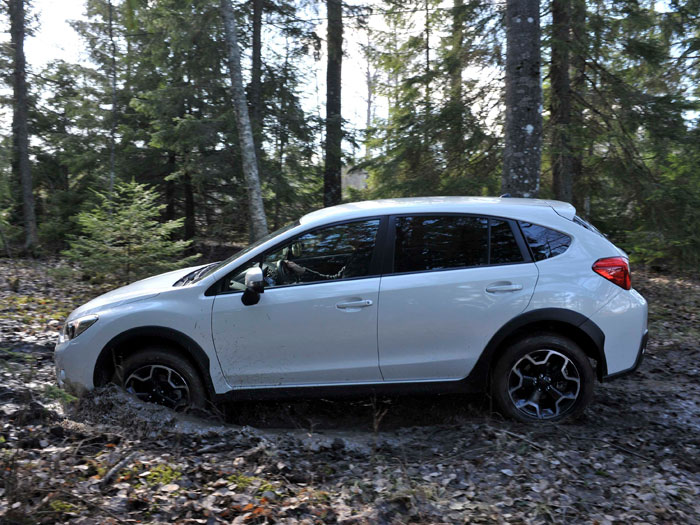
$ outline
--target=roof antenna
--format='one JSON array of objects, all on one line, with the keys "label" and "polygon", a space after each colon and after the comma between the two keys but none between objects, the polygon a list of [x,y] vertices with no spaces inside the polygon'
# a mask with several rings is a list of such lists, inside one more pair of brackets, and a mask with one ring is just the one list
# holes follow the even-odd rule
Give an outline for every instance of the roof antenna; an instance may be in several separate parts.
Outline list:
[{"label": "roof antenna", "polygon": [[500,198],[511,198],[511,194],[510,193],[507,193],[500,195]]}]

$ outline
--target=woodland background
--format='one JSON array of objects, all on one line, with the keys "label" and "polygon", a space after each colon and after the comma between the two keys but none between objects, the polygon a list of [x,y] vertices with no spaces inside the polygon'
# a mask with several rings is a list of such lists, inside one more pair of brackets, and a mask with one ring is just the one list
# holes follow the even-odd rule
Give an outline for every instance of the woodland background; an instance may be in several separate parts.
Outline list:
[{"label": "woodland background", "polygon": [[[700,1],[556,0],[549,2],[381,0],[349,5],[336,0],[250,0],[232,5],[255,152],[267,228],[272,230],[310,210],[344,200],[423,195],[497,195],[509,188],[505,166],[509,161],[506,132],[506,38],[512,6],[534,9],[541,28],[534,43],[541,90],[541,129],[536,125],[538,180],[527,195],[566,200],[631,254],[633,262],[662,267],[697,268],[700,257],[700,131],[698,127],[698,75],[700,71]],[[40,69],[18,61],[18,46],[37,26],[32,6],[25,0],[5,0],[0,19],[9,35],[0,51],[3,103],[14,120],[4,124],[0,138],[0,230],[3,255],[53,255],[90,233],[86,215],[101,208],[107,218],[134,201],[119,199],[122,183],[136,182],[152,209],[141,218],[169,225],[165,234],[183,251],[214,256],[219,248],[240,245],[262,234],[251,219],[243,144],[236,118],[225,7],[231,3],[212,0],[86,0],[86,18],[72,24],[82,37],[90,61],[79,63],[55,61]],[[362,127],[343,119],[340,91],[351,83],[365,83],[366,123]],[[366,66],[366,78],[346,78],[342,73],[342,48],[359,41]],[[340,171],[366,175],[366,188],[340,190]],[[321,60],[328,71],[325,92],[320,93],[311,68]],[[21,119],[26,120],[26,161],[22,162]],[[16,90],[23,76],[27,93]]]},{"label": "woodland background", "polygon": [[[74,22],[91,60],[78,63],[25,64],[22,42],[37,27],[35,7],[25,0],[1,0],[0,22],[6,32],[1,51],[0,179],[0,522],[9,524],[230,523],[700,523],[700,281],[680,274],[697,269],[700,252],[700,148],[697,99],[700,50],[700,1],[553,0],[368,2],[255,0],[88,0],[85,19]],[[62,323],[73,308],[141,272],[154,273],[165,259],[184,266],[198,253],[211,260],[309,210],[343,200],[418,195],[498,195],[503,192],[567,200],[629,252],[635,265],[633,284],[649,301],[650,346],[636,374],[597,386],[596,401],[580,420],[537,427],[498,418],[486,397],[444,396],[240,403],[206,421],[141,402],[110,386],[76,399],[56,387],[53,349]],[[366,86],[364,127],[349,117],[340,92],[358,84]],[[355,44],[361,43],[366,76],[349,75],[342,65]],[[367,175],[367,188],[341,190],[341,170]],[[265,214],[251,214],[256,179]],[[92,281],[71,279],[74,260]],[[325,86],[313,74],[318,68],[327,73]],[[113,279],[93,279],[108,267]]]}]

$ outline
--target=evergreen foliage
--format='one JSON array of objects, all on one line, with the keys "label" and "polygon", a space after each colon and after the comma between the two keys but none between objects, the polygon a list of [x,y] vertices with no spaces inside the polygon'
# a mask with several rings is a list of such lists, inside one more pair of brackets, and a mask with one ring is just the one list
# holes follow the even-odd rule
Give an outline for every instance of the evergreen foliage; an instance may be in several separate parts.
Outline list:
[{"label": "evergreen foliage", "polygon": [[[42,68],[27,64],[29,150],[40,250],[48,255],[66,249],[71,234],[94,208],[104,206],[110,179],[110,136],[115,117],[115,179],[149,185],[157,223],[169,224],[171,241],[192,240],[198,247],[239,245],[248,241],[249,225],[241,152],[232,105],[219,0],[112,0],[115,52],[110,45],[108,0],[84,0],[86,19],[72,23],[84,42],[89,63],[52,62]],[[540,197],[549,198],[564,194],[552,180],[564,169],[571,172],[572,199],[578,211],[628,251],[635,263],[699,267],[700,145],[698,114],[700,63],[700,3],[615,0],[558,0],[570,16],[552,17],[551,1],[542,3],[543,150]],[[353,60],[350,49],[360,42],[368,60],[368,129],[353,129],[349,121],[343,120],[343,168],[360,167],[369,173],[367,190],[349,192],[347,198],[429,195],[499,195],[503,156],[504,3],[463,0],[373,0],[365,6],[343,5],[345,62]],[[325,108],[308,102],[324,98],[314,70],[323,71],[327,41],[324,3],[305,0],[258,0],[235,4],[249,106],[252,113],[263,199],[271,230],[323,204]],[[11,129],[7,124],[0,135],[0,224],[13,254],[19,254],[25,241],[21,181],[11,170]],[[14,104],[11,95],[12,48],[0,43],[1,114],[9,122]],[[116,66],[116,111],[112,113],[112,57]],[[0,19],[6,32],[11,28],[6,4],[1,4]],[[350,78],[344,65],[342,88],[360,79]],[[361,160],[353,157],[365,145]],[[562,107],[562,93],[571,97]],[[256,26],[263,38],[253,38]]]},{"label": "evergreen foliage", "polygon": [[108,281],[112,284],[125,284],[134,280],[165,271],[194,264],[198,255],[183,258],[182,254],[192,241],[172,241],[173,232],[182,227],[184,219],[159,222],[159,216],[165,205],[158,205],[158,193],[146,185],[131,181],[117,184],[111,197],[104,193],[97,193],[99,202],[93,209],[79,213],[76,218],[77,225],[80,231],[79,235],[68,235],[70,248],[62,254],[78,265],[90,280]]}]

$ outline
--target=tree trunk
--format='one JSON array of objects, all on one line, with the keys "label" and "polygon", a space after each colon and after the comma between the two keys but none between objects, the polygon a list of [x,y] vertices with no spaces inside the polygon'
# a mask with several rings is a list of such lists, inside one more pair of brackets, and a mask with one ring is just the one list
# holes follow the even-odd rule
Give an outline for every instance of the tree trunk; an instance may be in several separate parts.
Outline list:
[{"label": "tree trunk", "polygon": [[21,181],[25,238],[25,251],[32,252],[36,247],[38,242],[32,179],[29,157],[28,114],[28,103],[26,77],[26,64],[24,50],[25,24],[25,17],[24,0],[9,0],[9,10],[11,25],[11,44],[14,52],[13,67],[13,118],[12,125],[13,143],[12,170],[15,177]]},{"label": "tree trunk", "polygon": [[[175,182],[171,179],[167,179],[165,182],[165,201],[166,205],[164,218],[167,222],[175,219]],[[168,155],[168,159],[166,171],[166,177],[176,171],[176,156],[174,152],[170,152]]]},{"label": "tree trunk", "polygon": [[537,197],[539,190],[542,135],[542,88],[540,74],[540,29],[539,2],[535,0],[507,0],[506,9],[506,26],[507,42],[506,65],[506,104],[505,141],[502,182],[502,191],[516,197]]},{"label": "tree trunk", "polygon": [[114,37],[113,24],[113,6],[111,0],[108,3],[108,31],[110,43],[110,72],[111,94],[111,115],[112,119],[110,129],[110,161],[109,184],[109,191],[110,199],[113,192],[115,177],[115,149],[117,118],[117,92],[116,85],[117,81],[116,68],[116,45]]},{"label": "tree trunk", "polygon": [[324,206],[332,206],[341,203],[342,133],[341,100],[341,78],[343,34],[342,5],[341,0],[327,0],[327,11],[328,23],[327,40],[328,44],[326,116],[325,166],[324,175]]},{"label": "tree trunk", "polygon": [[221,0],[220,7],[224,22],[227,47],[227,55],[231,81],[231,88],[237,124],[242,159],[243,169],[247,187],[252,240],[257,240],[268,233],[267,224],[263,202],[258,171],[254,139],[243,84],[243,78],[237,36],[237,26],[230,0]]},{"label": "tree trunk", "polygon": [[551,81],[551,115],[552,137],[551,151],[552,157],[553,188],[556,199],[571,203],[573,195],[573,182],[572,177],[573,159],[571,151],[570,127],[571,121],[571,97],[569,69],[570,65],[570,46],[571,0],[552,0],[552,32],[550,77]]},{"label": "tree trunk", "polygon": [[[428,121],[431,111],[431,86],[430,63],[430,32],[431,34],[430,19],[429,4],[428,0],[424,0],[424,8],[425,24],[424,28],[425,32],[425,41],[424,45],[425,57],[425,97],[424,101],[426,122]],[[426,142],[430,139],[426,134],[425,138]]]},{"label": "tree trunk", "polygon": [[[570,93],[578,99],[583,99],[585,88],[585,71],[587,51],[586,12],[586,0],[573,0],[571,28],[573,45],[572,66],[573,74]],[[572,181],[573,185],[572,198],[574,204],[579,210],[584,208],[588,191],[584,184],[584,178],[583,159],[585,148],[582,143],[584,122],[583,107],[580,101],[574,100],[572,105],[571,124],[571,129],[574,135],[572,150]]]},{"label": "tree trunk", "polygon": [[191,176],[186,172],[183,177],[185,200],[185,210],[184,233],[184,240],[190,240],[194,238],[195,234],[195,209],[194,194]]},{"label": "tree trunk", "polygon": [[372,72],[371,49],[371,30],[368,26],[367,31],[367,43],[365,48],[366,70],[366,86],[367,90],[366,109],[365,147],[365,159],[368,160],[371,158],[371,153],[369,143],[371,138],[370,131],[372,124],[375,87],[376,72]]},{"label": "tree trunk", "polygon": [[263,0],[253,0],[253,27],[252,50],[252,63],[250,91],[251,122],[253,129],[255,143],[258,148],[256,152],[259,157],[259,150],[261,142],[262,126],[261,92],[262,62],[262,43],[261,39]]},{"label": "tree trunk", "polygon": [[452,24],[451,47],[448,65],[449,83],[449,119],[450,123],[449,132],[446,139],[447,166],[452,170],[459,170],[461,163],[461,159],[464,154],[464,105],[462,100],[463,92],[463,82],[462,78],[464,58],[463,40],[464,36],[465,12],[463,0],[454,0],[452,11]]}]

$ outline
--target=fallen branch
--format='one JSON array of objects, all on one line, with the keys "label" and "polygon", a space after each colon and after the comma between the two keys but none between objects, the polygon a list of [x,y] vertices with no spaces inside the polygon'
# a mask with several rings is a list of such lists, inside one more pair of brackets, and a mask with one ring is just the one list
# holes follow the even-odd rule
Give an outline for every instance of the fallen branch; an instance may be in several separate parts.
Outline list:
[{"label": "fallen branch", "polygon": [[651,461],[651,458],[648,457],[636,452],[621,445],[605,440],[602,441],[610,446],[619,450],[635,456],[639,458],[643,459],[647,461]]},{"label": "fallen branch", "polygon": [[114,465],[105,475],[100,482],[99,485],[100,490],[103,491],[110,484],[112,480],[131,460],[136,454],[134,450]]}]

